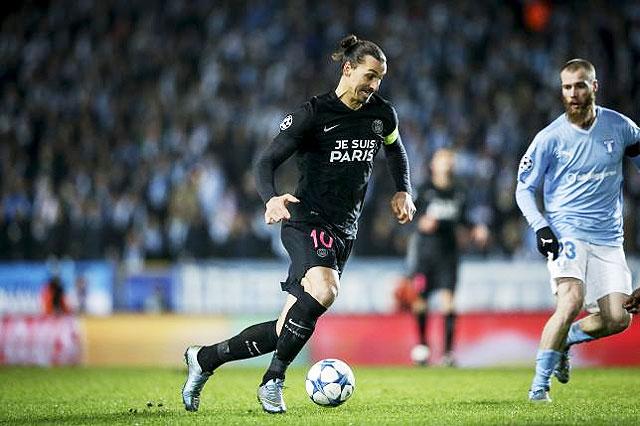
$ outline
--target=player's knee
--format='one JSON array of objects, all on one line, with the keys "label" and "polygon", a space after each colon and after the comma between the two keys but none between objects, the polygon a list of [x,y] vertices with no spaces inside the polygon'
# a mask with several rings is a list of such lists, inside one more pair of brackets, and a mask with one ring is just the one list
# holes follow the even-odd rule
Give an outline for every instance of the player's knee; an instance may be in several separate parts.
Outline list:
[{"label": "player's knee", "polygon": [[563,323],[568,324],[572,322],[578,315],[582,309],[583,301],[581,298],[574,297],[569,297],[559,302],[556,308],[556,314],[560,319]]},{"label": "player's knee", "polygon": [[576,292],[571,292],[564,295],[564,297],[558,300],[558,308],[566,311],[572,314],[577,314],[581,311],[584,301],[582,295]]},{"label": "player's knee", "polygon": [[607,327],[612,334],[616,333],[620,333],[628,328],[631,322],[631,315],[625,311],[620,311],[622,312],[618,312],[610,317],[607,323]]},{"label": "player's knee", "polygon": [[337,297],[338,293],[338,284],[333,282],[328,281],[314,287],[313,293],[311,293],[314,298],[320,302],[323,306],[328,307],[334,302]]},{"label": "player's knee", "polygon": [[558,296],[556,309],[556,313],[566,321],[572,321],[581,311],[584,301],[582,290],[578,285],[571,285],[563,288],[558,292]]},{"label": "player's knee", "polygon": [[441,310],[442,315],[446,316],[447,315],[451,315],[455,314],[455,309],[453,305],[449,306],[444,306]]},{"label": "player's knee", "polygon": [[309,279],[306,286],[305,284],[305,291],[307,292],[315,299],[324,306],[328,308],[335,300],[338,294],[338,290],[339,286],[338,282],[331,280]]},{"label": "player's knee", "polygon": [[328,308],[335,300],[338,294],[339,288],[339,280],[336,272],[327,268],[321,269],[310,270],[304,278],[303,277],[302,283],[305,290],[309,294],[324,306]]},{"label": "player's knee", "polygon": [[441,310],[443,315],[453,314],[455,310],[454,299],[454,295],[453,290],[449,289],[442,290],[441,299]]}]

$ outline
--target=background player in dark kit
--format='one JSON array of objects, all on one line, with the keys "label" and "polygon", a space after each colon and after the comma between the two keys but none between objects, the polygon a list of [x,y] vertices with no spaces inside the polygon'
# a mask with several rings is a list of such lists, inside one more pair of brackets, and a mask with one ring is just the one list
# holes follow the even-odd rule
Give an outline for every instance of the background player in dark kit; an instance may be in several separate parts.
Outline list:
[{"label": "background player in dark kit", "polygon": [[424,359],[413,358],[415,363],[426,363],[429,351],[426,336],[428,299],[435,291],[440,290],[440,309],[444,319],[444,353],[442,364],[450,366],[455,365],[452,351],[456,317],[454,299],[460,258],[458,241],[460,237],[461,226],[468,229],[471,241],[480,246],[486,245],[488,238],[488,227],[483,224],[472,224],[468,219],[465,189],[456,182],[454,174],[454,151],[447,149],[440,149],[434,153],[431,163],[429,180],[419,187],[416,196],[417,215],[416,230],[410,239],[407,255],[408,276],[412,279],[416,295],[412,307],[418,327],[419,345],[413,350],[416,355],[423,353]]},{"label": "background player in dark kit", "polygon": [[[337,297],[340,277],[357,233],[357,225],[375,156],[382,145],[397,191],[391,199],[392,212],[401,224],[411,222],[415,209],[411,196],[407,156],[399,136],[397,116],[393,107],[376,93],[387,70],[385,55],[376,44],[351,35],[341,40],[339,50],[332,55],[333,60],[341,63],[341,76],[336,90],[312,98],[282,120],[279,134],[259,157],[255,167],[257,189],[266,205],[265,222],[271,225],[282,221],[281,239],[291,258],[288,278],[282,284],[282,289],[289,293],[279,319],[249,327],[236,336],[212,346],[190,346],[184,355],[190,372],[182,392],[185,408],[190,411],[198,410],[200,392],[213,371],[225,362],[253,357],[276,351],[258,389],[258,399],[266,413],[281,413],[287,411],[282,395],[286,369],[312,335],[317,320]],[[300,176],[295,193],[278,195],[274,183],[274,172],[283,162],[296,153]]]}]

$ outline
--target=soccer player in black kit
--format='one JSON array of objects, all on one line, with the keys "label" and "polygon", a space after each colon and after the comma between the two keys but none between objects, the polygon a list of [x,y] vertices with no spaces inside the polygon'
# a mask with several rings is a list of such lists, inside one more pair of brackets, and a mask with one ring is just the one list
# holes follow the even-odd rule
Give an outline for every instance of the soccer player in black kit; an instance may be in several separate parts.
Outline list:
[{"label": "soccer player in black kit", "polygon": [[[394,108],[376,93],[387,70],[385,55],[376,44],[350,35],[340,41],[340,49],[332,55],[333,60],[341,63],[341,76],[336,90],[312,98],[284,118],[280,124],[280,133],[258,158],[255,165],[257,189],[266,206],[265,220],[269,225],[282,221],[281,238],[291,260],[287,280],[280,284],[288,296],[278,319],[248,327],[236,336],[211,346],[190,346],[185,353],[188,375],[182,394],[185,408],[191,412],[198,409],[201,390],[208,379],[219,366],[229,361],[249,358],[276,351],[258,389],[257,398],[267,413],[284,413],[286,408],[282,393],[286,369],[312,335],[317,320],[337,298],[340,277],[351,251],[357,230],[357,223],[376,154],[382,146],[397,190],[391,200],[391,210],[401,224],[411,222],[415,209],[412,199],[407,156],[398,133],[398,121]],[[274,171],[294,153],[297,157],[300,176],[295,194],[277,194],[274,183]]]},{"label": "soccer player in black kit", "polygon": [[453,174],[454,162],[454,152],[448,149],[438,149],[432,157],[430,179],[418,188],[415,201],[417,208],[417,228],[410,240],[407,252],[407,266],[417,295],[412,307],[418,327],[419,345],[413,349],[412,356],[417,364],[426,364],[429,351],[426,336],[428,299],[437,290],[441,291],[441,311],[444,317],[444,347],[443,364],[449,366],[455,365],[452,352],[456,315],[454,307],[454,296],[457,283],[457,275],[459,262],[458,227],[462,225],[471,230],[470,236],[479,245],[487,244],[488,230],[482,223],[472,228],[468,216],[465,191],[456,181]]}]

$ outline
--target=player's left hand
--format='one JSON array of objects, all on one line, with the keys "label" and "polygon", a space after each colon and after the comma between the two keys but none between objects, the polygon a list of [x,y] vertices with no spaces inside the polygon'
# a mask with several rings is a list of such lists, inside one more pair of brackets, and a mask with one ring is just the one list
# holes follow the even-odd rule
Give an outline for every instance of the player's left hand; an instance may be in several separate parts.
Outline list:
[{"label": "player's left hand", "polygon": [[559,243],[557,238],[549,226],[546,226],[536,231],[536,235],[537,245],[538,251],[546,258],[554,260],[558,259],[559,253]]},{"label": "player's left hand", "polygon": [[410,194],[406,192],[396,192],[392,198],[390,203],[392,212],[400,224],[405,224],[409,222],[413,219],[416,209]]},{"label": "player's left hand", "polygon": [[640,288],[637,288],[629,297],[623,304],[623,308],[627,310],[630,314],[640,314]]}]

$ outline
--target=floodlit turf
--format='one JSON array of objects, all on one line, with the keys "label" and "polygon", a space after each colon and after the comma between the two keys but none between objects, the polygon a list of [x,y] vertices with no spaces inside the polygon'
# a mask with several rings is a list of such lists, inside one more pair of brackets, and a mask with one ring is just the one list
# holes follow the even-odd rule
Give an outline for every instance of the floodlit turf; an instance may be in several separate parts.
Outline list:
[{"label": "floodlit turf", "polygon": [[262,412],[254,397],[261,370],[250,368],[224,368],[214,375],[203,392],[200,410],[197,414],[184,411],[179,394],[185,373],[180,369],[100,368],[0,368],[0,424],[129,424],[199,424],[218,425],[241,424],[318,425],[349,424],[436,424],[441,425],[464,424],[639,424],[640,398],[637,391],[640,380],[640,369],[576,369],[568,385],[553,384],[552,395],[554,403],[543,406],[530,404],[525,397],[532,373],[529,369],[366,368],[355,366],[354,371],[357,383],[353,397],[345,404],[337,408],[325,408],[314,405],[305,394],[302,368],[289,371],[285,393],[289,412],[283,415],[269,415]]}]

